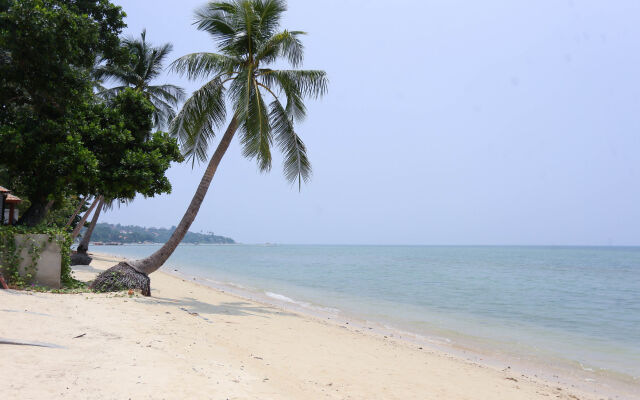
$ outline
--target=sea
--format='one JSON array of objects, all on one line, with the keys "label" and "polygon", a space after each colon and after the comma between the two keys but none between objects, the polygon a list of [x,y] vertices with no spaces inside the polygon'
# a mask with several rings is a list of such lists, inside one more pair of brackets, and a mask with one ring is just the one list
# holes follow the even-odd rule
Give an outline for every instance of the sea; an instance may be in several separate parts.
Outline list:
[{"label": "sea", "polygon": [[[535,374],[544,369],[560,381],[563,371],[577,381],[603,383],[622,382],[640,393],[640,247],[555,247],[478,246],[216,245],[196,245],[182,244],[178,248],[162,269],[214,287],[256,300],[338,321],[418,343],[425,343],[450,350],[471,360],[492,363],[507,368],[516,365]],[[160,247],[151,245],[93,246],[93,251],[131,258],[145,257]]]}]

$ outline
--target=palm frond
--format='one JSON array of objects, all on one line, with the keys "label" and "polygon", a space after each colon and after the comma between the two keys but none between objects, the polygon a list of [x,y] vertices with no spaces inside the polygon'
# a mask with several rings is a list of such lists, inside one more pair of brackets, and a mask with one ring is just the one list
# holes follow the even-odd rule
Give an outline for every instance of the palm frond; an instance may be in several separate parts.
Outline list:
[{"label": "palm frond", "polygon": [[290,182],[298,181],[299,191],[303,180],[306,184],[311,178],[312,172],[312,167],[307,155],[306,147],[301,139],[295,132],[293,122],[280,102],[276,99],[270,105],[270,117],[273,122],[273,130],[275,134],[275,140],[284,156],[283,171],[286,179]]},{"label": "palm frond", "polygon": [[116,204],[117,205],[119,209],[123,204],[127,206],[133,202],[135,198],[128,198],[116,199],[118,198],[110,199],[106,199],[105,197],[103,204],[103,211],[116,209],[115,208]]},{"label": "palm frond", "polygon": [[270,124],[267,109],[256,82],[250,68],[240,72],[236,78],[232,81],[229,90],[229,95],[234,101],[234,113],[238,122],[241,135],[241,143],[243,147],[243,156],[250,158],[257,158],[259,169],[263,171],[268,171],[271,166],[271,159],[270,146],[272,142]]},{"label": "palm frond", "polygon": [[111,88],[105,89],[97,93],[98,97],[104,100],[110,100],[117,96],[117,95],[129,87],[127,86],[117,86]]},{"label": "palm frond", "polygon": [[167,43],[157,48],[153,48],[149,55],[145,76],[145,81],[148,82],[158,77],[162,73],[163,69],[163,64],[165,60],[168,55],[173,49],[173,44]]},{"label": "palm frond", "polygon": [[210,2],[195,12],[195,24],[198,30],[202,30],[208,32],[215,40],[220,42],[222,48],[230,48],[236,39],[237,29],[237,11],[235,4],[224,2]]},{"label": "palm frond", "polygon": [[302,31],[288,31],[286,30],[274,35],[261,46],[255,59],[262,61],[267,64],[274,62],[279,57],[286,57],[290,64],[295,68],[302,64],[303,59],[304,47],[298,36],[307,34]]},{"label": "palm frond", "polygon": [[160,129],[163,129],[170,124],[170,122],[174,119],[176,115],[176,111],[175,107],[171,104],[167,102],[160,97],[153,94],[149,94],[149,101],[153,104],[154,108],[152,115],[152,125]]},{"label": "palm frond", "polygon": [[279,26],[283,12],[286,11],[286,2],[281,0],[268,0],[264,1],[260,0],[259,1],[251,2],[256,18],[257,26],[256,33],[258,34],[257,39],[261,41],[274,35]]},{"label": "palm frond", "polygon": [[286,91],[286,86],[296,85],[303,97],[317,98],[322,96],[326,93],[328,86],[328,79],[325,71],[318,70],[261,70],[261,78],[270,86],[276,84]]},{"label": "palm frond", "polygon": [[187,97],[183,89],[175,85],[152,85],[152,81],[163,72],[163,64],[168,55],[172,50],[172,45],[168,43],[157,47],[150,44],[146,41],[146,30],[143,30],[139,38],[133,37],[127,37],[122,40],[122,47],[127,50],[130,55],[130,61],[124,65],[103,65],[97,63],[93,73],[96,80],[114,80],[122,85],[117,87],[98,91],[98,96],[107,99],[111,98],[127,87],[133,88],[142,92],[156,109],[152,115],[153,125],[158,128],[164,128],[175,116],[177,105]]},{"label": "palm frond", "polygon": [[170,64],[169,69],[182,75],[186,75],[188,79],[196,79],[208,77],[213,75],[232,74],[238,67],[241,61],[228,56],[214,53],[192,53],[179,58]]},{"label": "palm frond", "polygon": [[263,74],[260,77],[263,84],[268,87],[278,86],[287,98],[287,104],[285,109],[288,115],[301,122],[306,116],[306,108],[301,90],[297,81],[290,78],[289,74]]},{"label": "palm frond", "polygon": [[186,96],[184,89],[178,86],[170,84],[163,85],[153,86],[148,86],[146,90],[148,94],[152,94],[160,98],[169,103],[173,106],[177,106],[180,102],[184,100]]},{"label": "palm frond", "polygon": [[[173,70],[192,79],[212,76],[222,84],[229,82],[226,94],[238,125],[243,155],[257,161],[259,170],[269,171],[272,163],[271,149],[275,140],[284,154],[284,172],[289,181],[298,181],[299,187],[311,178],[311,165],[308,159],[305,145],[294,130],[294,122],[302,120],[306,116],[305,98],[318,98],[327,92],[328,80],[325,72],[317,70],[296,70],[303,62],[304,47],[300,39],[305,32],[278,29],[286,4],[284,0],[231,0],[210,2],[195,13],[195,24],[198,29],[209,33],[218,46],[218,53],[195,53],[180,58],[170,65]],[[186,135],[182,143],[188,149],[206,149],[206,145],[201,142],[211,138],[206,135]],[[287,70],[268,69],[268,66],[283,58],[295,69]],[[188,113],[189,99],[174,121],[174,125],[179,126]],[[268,106],[262,97],[268,92],[275,98]],[[202,114],[193,115],[194,121],[202,121]],[[201,151],[196,155],[201,159],[206,156],[206,151]],[[283,94],[286,98],[286,107],[279,99]]]},{"label": "palm frond", "polygon": [[215,131],[226,119],[226,110],[224,98],[225,89],[218,77],[210,81],[196,91],[192,95],[184,104],[182,108],[171,123],[169,132],[180,141],[185,157],[200,161],[206,161],[209,141],[215,137]]}]

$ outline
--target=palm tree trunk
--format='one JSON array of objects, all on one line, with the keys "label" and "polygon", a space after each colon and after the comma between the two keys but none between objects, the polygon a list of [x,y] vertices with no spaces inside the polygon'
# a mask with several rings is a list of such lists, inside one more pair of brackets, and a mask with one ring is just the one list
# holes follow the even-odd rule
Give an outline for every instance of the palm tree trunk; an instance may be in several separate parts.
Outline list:
[{"label": "palm tree trunk", "polygon": [[215,151],[210,161],[198,187],[181,221],[169,239],[161,248],[145,259],[135,261],[129,264],[136,270],[147,275],[159,269],[173,253],[188,231],[196,216],[207,192],[213,177],[221,160],[228,148],[238,127],[237,119],[234,117],[231,121]]},{"label": "palm tree trunk", "polygon": [[101,200],[102,196],[100,196],[95,199],[90,207],[85,213],[74,229],[71,235],[72,241],[76,239],[79,233],[87,219],[99,201]]},{"label": "palm tree trunk", "polygon": [[77,252],[87,254],[88,247],[92,233],[96,225],[103,207],[104,201],[101,195],[100,200],[98,204],[90,225],[87,230],[82,240],[77,249]]},{"label": "palm tree trunk", "polygon": [[88,198],[88,196],[85,196],[80,202],[76,209],[74,211],[72,215],[69,219],[65,226],[65,228],[70,226],[77,215],[86,202]]},{"label": "palm tree trunk", "polygon": [[46,205],[44,210],[45,216],[47,215],[53,205],[55,201],[56,200],[50,200]]}]

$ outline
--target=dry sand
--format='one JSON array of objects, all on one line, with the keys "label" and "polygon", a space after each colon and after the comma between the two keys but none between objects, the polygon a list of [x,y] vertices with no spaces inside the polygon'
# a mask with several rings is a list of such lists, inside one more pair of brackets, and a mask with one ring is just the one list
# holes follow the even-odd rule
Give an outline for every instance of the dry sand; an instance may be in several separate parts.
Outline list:
[{"label": "dry sand", "polygon": [[[413,344],[306,316],[250,301],[161,272],[152,273],[152,297],[129,296],[125,294],[51,294],[0,290],[0,341],[20,341],[57,346],[45,347],[0,344],[0,374],[3,382],[0,397],[10,399],[72,398],[77,399],[437,399],[599,399],[569,388],[530,379],[514,373],[472,363],[437,350],[421,349]],[[91,266],[76,268],[76,278],[89,281],[98,272],[114,264],[114,260],[98,256]]]}]

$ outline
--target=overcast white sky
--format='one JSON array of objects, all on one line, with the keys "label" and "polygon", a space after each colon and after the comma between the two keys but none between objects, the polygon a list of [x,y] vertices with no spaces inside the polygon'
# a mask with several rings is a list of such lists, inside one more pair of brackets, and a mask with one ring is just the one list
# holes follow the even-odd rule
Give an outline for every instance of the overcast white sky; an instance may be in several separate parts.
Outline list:
[{"label": "overcast white sky", "polygon": [[[589,1],[538,0],[430,1],[292,0],[282,28],[306,30],[305,68],[326,69],[331,81],[328,95],[320,101],[309,101],[309,118],[297,129],[308,146],[314,169],[314,179],[300,193],[283,179],[279,156],[270,175],[260,174],[254,162],[244,159],[236,142],[225,156],[192,229],[227,235],[241,242],[364,244],[521,244],[640,245],[640,19],[640,4],[637,0]],[[127,11],[128,34],[138,35],[144,27],[151,43],[174,43],[173,59],[191,52],[217,50],[208,36],[192,27],[193,10],[206,2],[199,0],[115,0]],[[151,199],[138,198],[132,205],[105,213],[104,222],[166,227],[177,224],[193,194],[204,169],[187,163],[170,168],[173,193]],[[191,91],[202,85],[168,73],[159,83],[176,83]]]}]

